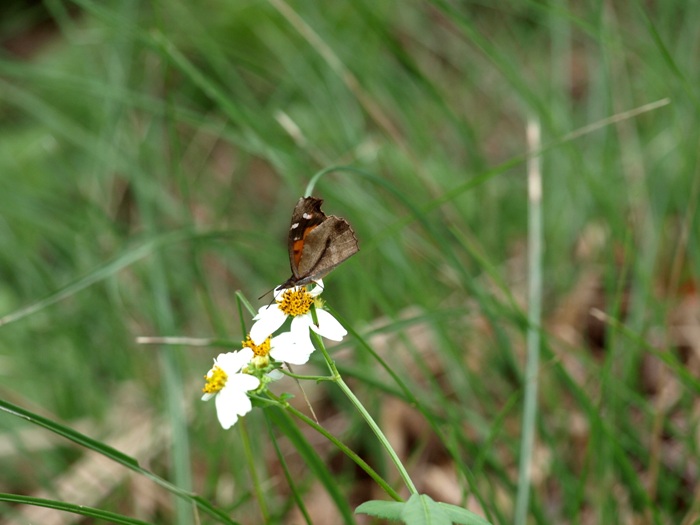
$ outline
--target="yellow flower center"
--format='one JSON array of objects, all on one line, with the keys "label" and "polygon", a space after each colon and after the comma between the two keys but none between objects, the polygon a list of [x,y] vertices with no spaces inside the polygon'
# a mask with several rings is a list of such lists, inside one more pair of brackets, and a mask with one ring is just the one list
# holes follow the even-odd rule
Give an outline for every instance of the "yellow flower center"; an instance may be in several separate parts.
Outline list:
[{"label": "yellow flower center", "polygon": [[270,362],[269,354],[271,347],[271,336],[267,336],[269,337],[259,345],[255,345],[248,335],[246,340],[242,342],[242,348],[249,348],[255,353],[251,361],[255,368],[265,368]]},{"label": "yellow flower center", "polygon": [[314,298],[307,292],[305,288],[301,288],[297,290],[291,289],[286,289],[282,296],[278,301],[278,307],[285,315],[292,316],[296,316],[306,314],[314,302]]},{"label": "yellow flower center", "polygon": [[215,365],[212,370],[210,374],[205,375],[206,383],[202,390],[205,394],[214,394],[219,392],[225,385],[229,376],[220,367]]},{"label": "yellow flower center", "polygon": [[268,336],[266,340],[259,345],[255,345],[248,334],[245,341],[242,341],[242,348],[250,348],[254,352],[255,356],[266,356],[270,353],[271,340],[271,336]]}]

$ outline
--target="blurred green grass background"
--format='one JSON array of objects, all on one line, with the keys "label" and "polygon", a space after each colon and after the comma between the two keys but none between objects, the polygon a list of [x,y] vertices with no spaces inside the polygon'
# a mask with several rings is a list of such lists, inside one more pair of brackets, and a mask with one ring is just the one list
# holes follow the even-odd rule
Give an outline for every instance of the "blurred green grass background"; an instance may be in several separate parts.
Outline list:
[{"label": "blurred green grass background", "polygon": [[[288,523],[295,504],[278,469],[261,410],[246,417],[255,465],[267,499],[265,520],[256,502],[239,432],[222,432],[212,406],[199,403],[200,382],[218,349],[137,345],[137,335],[243,338],[234,293],[239,290],[252,301],[289,276],[285,237],[291,212],[313,173],[332,166],[353,166],[322,177],[313,194],[325,199],[324,210],[350,220],[362,250],[328,277],[325,298],[355,330],[390,337],[383,354],[434,418],[432,431],[404,434],[409,465],[432,497],[476,508],[495,524],[510,523],[515,496],[524,356],[527,211],[525,168],[525,122],[536,117],[542,126],[544,206],[544,351],[531,523],[694,523],[699,516],[698,431],[698,222],[700,119],[700,4],[692,2],[369,2],[247,1],[241,2],[48,1],[3,3],[0,33],[0,317],[37,307],[0,325],[0,397],[102,439],[128,429],[131,415],[146,414],[170,433],[147,465],[157,473],[215,502],[243,523]],[[0,492],[53,494],[82,451],[63,442],[27,446],[27,423],[3,413]],[[406,398],[351,338],[338,349],[339,360],[368,407],[380,414]],[[122,481],[94,505],[159,523],[191,523],[191,509],[174,506],[154,488],[150,512],[133,503],[134,481]],[[317,402],[342,421],[336,432],[389,479],[395,479],[360,420],[332,389],[322,388]],[[367,498],[367,482],[331,450],[323,451],[351,508]],[[568,141],[570,132],[665,98],[671,103],[630,118],[619,118]],[[453,475],[449,495],[431,485],[426,464]],[[301,496],[311,498],[317,473],[298,467]],[[600,323],[588,313],[594,306],[619,322]],[[128,397],[128,417],[114,421]]]}]

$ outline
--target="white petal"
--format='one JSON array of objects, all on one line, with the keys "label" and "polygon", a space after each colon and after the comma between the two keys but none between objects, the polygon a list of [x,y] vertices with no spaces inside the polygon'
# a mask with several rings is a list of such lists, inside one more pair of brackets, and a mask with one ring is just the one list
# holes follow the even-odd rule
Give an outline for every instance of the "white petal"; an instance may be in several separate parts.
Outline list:
[{"label": "white petal", "polygon": [[213,359],[213,365],[212,367],[207,374],[207,378],[211,376],[213,372],[215,367],[220,366],[219,364],[219,360],[222,359],[222,360],[226,360],[226,353],[219,353],[217,357]]},{"label": "white petal", "polygon": [[257,313],[253,317],[253,321],[256,321],[261,318],[265,317],[265,316],[269,309],[276,305],[273,304],[269,305],[263,306],[259,308]]},{"label": "white petal", "polygon": [[274,337],[271,341],[270,356],[279,361],[284,361],[278,356],[285,356],[289,349],[295,345],[295,336],[290,332],[284,332]]},{"label": "white petal", "polygon": [[309,338],[309,328],[313,323],[313,319],[310,312],[305,314],[294,317],[291,322],[290,331],[296,340],[307,339]]},{"label": "white petal", "polygon": [[272,352],[275,348],[279,348],[293,344],[294,344],[294,336],[289,332],[284,332],[272,338],[270,345]]},{"label": "white petal", "polygon": [[216,395],[213,393],[204,393],[201,399],[203,401],[207,401]]},{"label": "white petal", "polygon": [[237,422],[238,416],[236,409],[235,411],[236,402],[235,397],[242,395],[247,399],[247,396],[243,393],[232,390],[227,391],[225,387],[217,395],[215,401],[218,419],[221,425],[225,429],[229,429]]},{"label": "white petal", "polygon": [[217,410],[218,419],[223,429],[227,430],[231,428],[237,422],[238,418],[237,414],[231,413],[225,413],[221,410]]},{"label": "white petal", "polygon": [[274,348],[271,348],[270,354],[275,360],[299,365],[307,363],[311,354],[315,349],[308,336],[301,338],[297,338],[290,331],[277,336],[274,340]]},{"label": "white petal", "polygon": [[240,350],[219,355],[216,359],[216,365],[220,367],[229,376],[237,373],[250,362],[254,354],[251,348],[244,348]]},{"label": "white petal", "polygon": [[236,389],[240,391],[245,392],[253,390],[259,387],[260,381],[257,377],[247,374],[236,374],[231,381],[235,386]]},{"label": "white petal", "polygon": [[242,393],[237,393],[239,394],[232,398],[229,407],[239,416],[243,416],[252,410],[252,404],[250,398],[246,394]]},{"label": "white petal", "polygon": [[317,279],[319,280],[314,281],[316,286],[309,291],[308,293],[313,297],[315,297],[321,294],[324,290],[324,286],[323,281],[322,279]]},{"label": "white petal", "polygon": [[284,323],[286,316],[276,304],[268,307],[264,307],[260,309],[258,314],[254,318],[255,322],[251,328],[250,333],[250,337],[254,344],[259,345],[263,343],[267,337],[273,333]]},{"label": "white petal", "polygon": [[278,361],[289,363],[289,364],[300,365],[306,364],[314,350],[313,344],[304,345],[298,344],[271,353],[272,357]]},{"label": "white petal", "polygon": [[335,341],[341,341],[347,332],[343,326],[328,312],[321,309],[317,309],[316,312],[319,323],[318,327],[311,323],[310,328],[325,338]]},{"label": "white petal", "polygon": [[237,421],[238,417],[247,414],[252,408],[252,404],[245,391],[256,389],[260,382],[259,379],[253,376],[246,374],[235,374],[227,380],[227,385],[217,394],[215,402],[217,411],[217,416],[221,425],[225,429],[231,428]]}]

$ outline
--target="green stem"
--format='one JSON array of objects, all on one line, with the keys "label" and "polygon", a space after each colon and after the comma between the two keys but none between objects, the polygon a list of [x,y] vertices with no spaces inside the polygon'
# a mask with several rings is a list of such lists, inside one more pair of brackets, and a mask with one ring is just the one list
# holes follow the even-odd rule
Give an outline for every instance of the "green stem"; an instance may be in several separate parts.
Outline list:
[{"label": "green stem", "polygon": [[293,378],[301,380],[313,381],[317,382],[328,381],[332,381],[336,380],[332,377],[326,376],[319,376],[301,375],[297,374],[284,370],[280,370],[284,375]]},{"label": "green stem", "polygon": [[413,494],[418,494],[418,491],[401,461],[386,437],[369,413],[343,380],[334,362],[327,351],[320,336],[311,330],[311,333],[317,346],[324,356],[334,380],[360,413],[374,433],[391,458],[409,491]]},{"label": "green stem", "polygon": [[[533,153],[528,160],[528,272],[529,276],[527,346],[527,358],[525,375],[523,419],[519,466],[518,487],[514,518],[515,525],[525,525],[528,511],[531,479],[531,467],[534,444],[537,409],[538,372],[539,366],[542,289],[542,250],[543,242],[542,213],[542,188],[540,158],[538,154]],[[540,150],[540,130],[538,121],[531,119],[528,123],[528,141],[532,153]]]},{"label": "green stem", "polygon": [[403,501],[400,495],[369,465],[358,455],[327,430],[316,422],[301,412],[296,409],[287,402],[276,397],[268,391],[268,395],[284,409],[290,412],[296,417],[304,422],[325,437],[370,476],[379,486],[383,488],[390,497],[397,501]]},{"label": "green stem", "polygon": [[243,443],[248,470],[250,474],[254,492],[256,496],[261,514],[264,522],[269,522],[269,514],[265,498],[265,493],[261,486],[255,465],[254,456],[251,446],[250,439],[244,419],[240,419],[238,426],[239,432]]}]

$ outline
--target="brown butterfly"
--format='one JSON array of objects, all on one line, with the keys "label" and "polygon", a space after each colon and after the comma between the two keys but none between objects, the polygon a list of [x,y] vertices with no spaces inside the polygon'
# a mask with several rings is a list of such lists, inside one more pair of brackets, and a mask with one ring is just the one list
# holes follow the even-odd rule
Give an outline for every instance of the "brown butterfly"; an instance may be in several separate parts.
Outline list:
[{"label": "brown butterfly", "polygon": [[288,247],[292,276],[278,289],[284,289],[308,284],[321,278],[341,263],[359,251],[358,241],[353,230],[350,225],[345,219],[335,216],[326,216],[321,209],[322,199],[311,197],[303,197],[296,203],[292,216],[288,239]]}]

